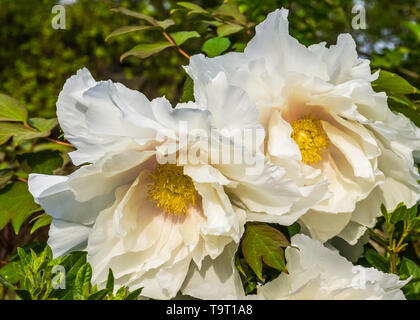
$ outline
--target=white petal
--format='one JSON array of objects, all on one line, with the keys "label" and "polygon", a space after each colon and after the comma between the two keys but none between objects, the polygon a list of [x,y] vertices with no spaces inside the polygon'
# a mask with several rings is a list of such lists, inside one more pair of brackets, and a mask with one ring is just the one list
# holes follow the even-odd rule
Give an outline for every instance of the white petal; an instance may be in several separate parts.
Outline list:
[{"label": "white petal", "polygon": [[90,227],[80,224],[64,221],[59,219],[53,219],[53,220],[50,226],[48,244],[51,248],[53,252],[54,258],[65,254],[71,251],[81,250],[85,250],[87,243],[88,236],[91,229]]},{"label": "white petal", "polygon": [[220,256],[213,260],[209,257],[205,258],[200,269],[199,270],[195,264],[191,264],[190,269],[181,290],[183,294],[202,299],[245,299],[245,296],[240,277],[234,263],[235,255],[237,248],[237,243],[231,242],[224,250]]}]

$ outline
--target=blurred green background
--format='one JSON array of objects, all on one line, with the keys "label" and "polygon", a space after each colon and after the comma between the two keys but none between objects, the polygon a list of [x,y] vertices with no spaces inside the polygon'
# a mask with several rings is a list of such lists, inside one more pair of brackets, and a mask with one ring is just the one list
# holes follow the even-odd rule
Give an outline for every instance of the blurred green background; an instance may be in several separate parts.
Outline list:
[{"label": "blurred green background", "polygon": [[[160,20],[170,17],[177,22],[169,31],[186,30],[196,30],[204,35],[209,25],[202,24],[197,16],[179,13],[169,14],[178,1],[128,0],[79,0],[66,5],[66,30],[56,30],[51,27],[51,21],[54,16],[50,9],[59,2],[52,0],[0,0],[0,91],[18,99],[28,108],[31,116],[54,117],[57,97],[66,79],[85,65],[97,80],[110,79],[121,82],[130,88],[142,91],[150,98],[165,95],[174,103],[181,97],[185,74],[181,66],[189,62],[172,47],[143,61],[133,56],[119,63],[120,55],[138,43],[165,40],[159,32],[138,32],[104,41],[107,35],[120,26],[138,24],[139,20],[111,12],[110,8],[121,6],[148,14]],[[238,0],[241,12],[252,22],[261,22],[268,13],[279,7],[290,8],[291,34],[307,45],[322,41],[334,44],[339,33],[348,32],[355,36],[360,54],[371,59],[373,68],[385,68],[403,76],[416,86],[420,86],[420,67],[419,62],[420,27],[418,20],[420,13],[420,1],[414,0],[395,1],[379,0],[359,1],[366,6],[367,30],[353,30],[350,25],[354,15],[352,8],[356,2],[351,0],[301,0],[297,1],[277,0]],[[200,39],[190,39],[182,48],[191,55],[200,51]],[[207,0],[203,1],[191,1],[207,9],[220,5],[223,1]],[[231,36],[236,41],[247,42],[252,36],[242,32]]]}]

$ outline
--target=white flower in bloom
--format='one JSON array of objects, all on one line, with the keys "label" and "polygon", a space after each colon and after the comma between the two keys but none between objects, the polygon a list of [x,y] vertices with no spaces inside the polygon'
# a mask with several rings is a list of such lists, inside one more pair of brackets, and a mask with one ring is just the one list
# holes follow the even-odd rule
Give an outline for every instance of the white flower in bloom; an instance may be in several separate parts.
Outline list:
[{"label": "white flower in bloom", "polygon": [[[78,150],[69,153],[75,165],[84,165],[68,176],[30,174],[29,189],[35,199],[53,219],[50,229],[48,242],[56,256],[77,249],[87,250],[93,273],[93,282],[104,286],[109,268],[113,269],[116,285],[127,286],[132,290],[144,286],[142,294],[149,297],[166,299],[174,297],[181,287],[184,294],[207,298],[234,298],[244,295],[240,279],[233,265],[234,257],[246,218],[243,210],[232,205],[226,192],[232,192],[240,202],[283,216],[284,223],[291,223],[323,197],[327,189],[313,187],[299,188],[285,176],[285,170],[271,164],[263,156],[260,171],[251,172],[254,165],[242,162],[236,163],[231,160],[214,165],[206,161],[215,147],[207,142],[214,138],[210,129],[228,134],[248,129],[254,132],[261,128],[257,121],[257,110],[242,89],[229,86],[222,75],[201,89],[208,98],[198,103],[179,104],[174,110],[164,97],[150,101],[142,94],[110,81],[95,82],[87,69],[83,69],[66,82],[57,102],[57,115],[65,136]],[[227,139],[220,146],[222,157],[239,149],[244,154],[252,154],[253,147]],[[188,142],[181,141],[183,124],[187,126]],[[203,277],[212,279],[209,288],[200,281]],[[187,161],[181,163],[181,156],[188,154]],[[162,164],[165,159],[175,161]]]},{"label": "white flower in bloom", "polygon": [[[328,48],[322,43],[306,47],[288,34],[288,10],[282,9],[269,14],[267,19],[256,27],[256,35],[248,44],[243,53],[230,53],[214,58],[207,58],[202,55],[193,56],[186,70],[193,79],[196,98],[200,100],[201,90],[210,79],[225,73],[230,84],[243,88],[255,103],[259,112],[259,122],[266,130],[266,154],[272,163],[286,169],[286,177],[294,181],[297,186],[312,186],[326,178],[330,194],[328,199],[312,207],[301,219],[313,238],[325,241],[337,235],[354,245],[367,228],[374,225],[381,203],[391,210],[402,200],[408,206],[414,205],[420,197],[418,182],[419,176],[413,160],[413,151],[420,151],[420,131],[406,116],[392,112],[388,107],[386,93],[375,93],[370,83],[377,78],[378,73],[371,74],[368,60],[358,58],[354,41],[349,34],[340,34],[336,44]],[[280,222],[270,215],[272,222]]]},{"label": "white flower in bloom", "polygon": [[320,300],[329,299],[346,300],[383,299],[388,300],[401,299],[406,300],[401,289],[408,281],[400,281],[397,275],[384,273],[372,268],[366,268],[359,266],[354,266],[337,252],[324,247],[319,241],[311,239],[303,234],[292,236],[292,246],[287,248],[285,252],[289,274],[283,273],[276,279],[258,288],[259,295],[266,299],[305,299]]}]

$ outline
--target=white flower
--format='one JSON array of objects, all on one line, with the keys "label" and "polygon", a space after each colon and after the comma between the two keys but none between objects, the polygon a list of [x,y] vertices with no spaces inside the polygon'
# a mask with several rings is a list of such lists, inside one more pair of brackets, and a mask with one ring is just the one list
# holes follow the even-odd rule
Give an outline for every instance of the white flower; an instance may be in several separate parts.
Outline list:
[{"label": "white flower", "polygon": [[414,205],[420,197],[420,190],[417,181],[420,177],[414,164],[413,151],[420,151],[420,130],[404,116],[393,112],[387,107],[387,94],[374,92],[370,83],[377,78],[378,73],[371,74],[368,60],[358,58],[354,41],[349,34],[340,34],[336,44],[328,48],[322,43],[306,47],[288,34],[288,10],[282,9],[269,14],[267,19],[256,27],[256,35],[248,44],[244,53],[231,53],[210,59],[200,55],[191,57],[190,64],[186,69],[194,81],[196,99],[200,100],[200,89],[210,80],[224,72],[230,84],[243,88],[256,104],[259,112],[259,122],[266,130],[266,154],[272,162],[286,170],[286,177],[294,181],[297,186],[311,186],[324,180],[328,181],[330,195],[328,199],[312,207],[301,219],[313,238],[325,241],[337,235],[354,245],[368,227],[373,227],[382,202],[391,210],[402,200],[408,206]]},{"label": "white flower", "polygon": [[283,273],[276,279],[258,288],[258,294],[266,299],[301,299],[322,300],[326,299],[347,300],[381,299],[390,300],[406,300],[401,289],[408,281],[400,281],[397,275],[384,273],[372,268],[365,268],[361,266],[354,266],[337,252],[326,248],[319,241],[311,239],[303,234],[292,236],[292,246],[287,248],[285,252],[289,274]]},{"label": "white flower", "polygon": [[[233,192],[240,202],[283,216],[284,222],[291,223],[324,195],[326,188],[299,188],[289,179],[285,179],[285,170],[270,164],[263,156],[261,172],[248,173],[253,165],[231,161],[214,165],[207,161],[214,148],[208,141],[214,138],[211,129],[225,134],[226,141],[220,143],[222,156],[238,149],[244,154],[253,154],[252,148],[231,140],[228,135],[248,128],[253,132],[260,128],[257,121],[257,110],[242,89],[229,86],[224,77],[217,77],[202,89],[206,100],[199,103],[180,104],[174,110],[164,97],[150,101],[142,94],[110,81],[95,82],[87,69],[83,69],[66,82],[57,102],[57,115],[65,136],[78,150],[69,153],[75,165],[84,165],[68,176],[57,176],[30,174],[29,189],[35,199],[53,219],[50,229],[48,242],[55,256],[77,249],[87,250],[88,258],[93,270],[93,281],[101,287],[105,284],[109,267],[113,270],[117,286],[128,286],[130,291],[143,286],[142,294],[148,297],[166,299],[174,297],[182,287],[182,293],[203,298],[233,298],[244,296],[240,278],[233,265],[234,257],[246,219],[244,210],[232,205],[226,192]],[[181,124],[188,127],[186,144],[182,139]],[[309,201],[298,202],[309,193],[314,194]],[[185,152],[188,156],[186,162],[181,163],[181,155]],[[175,162],[162,164],[165,159]],[[203,283],[202,278],[212,281]]]}]

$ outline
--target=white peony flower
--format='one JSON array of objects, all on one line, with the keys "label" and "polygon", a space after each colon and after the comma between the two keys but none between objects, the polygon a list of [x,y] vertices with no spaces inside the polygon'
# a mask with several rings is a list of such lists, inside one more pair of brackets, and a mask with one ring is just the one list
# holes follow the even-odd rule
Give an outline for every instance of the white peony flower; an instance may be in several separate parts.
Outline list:
[{"label": "white peony flower", "polygon": [[[142,94],[110,81],[95,82],[87,69],[83,69],[66,82],[57,102],[57,115],[65,136],[78,150],[69,153],[75,165],[84,165],[68,176],[58,176],[31,174],[29,178],[29,189],[35,199],[53,219],[50,229],[48,243],[56,256],[78,249],[88,250],[88,258],[93,270],[93,281],[101,286],[105,284],[109,267],[113,270],[117,286],[128,286],[130,290],[144,286],[142,294],[152,298],[166,299],[174,297],[181,287],[184,294],[205,298],[235,298],[243,295],[240,278],[233,266],[234,257],[246,220],[245,211],[232,205],[226,192],[232,192],[240,202],[259,210],[277,215],[287,223],[292,223],[311,206],[323,198],[326,188],[312,186],[300,188],[285,176],[285,170],[271,164],[263,157],[255,160],[263,161],[259,171],[255,171],[252,164],[230,160],[213,165],[208,160],[215,148],[209,141],[215,139],[212,129],[225,138],[216,149],[223,156],[239,150],[241,155],[252,155],[254,148],[232,140],[230,135],[248,129],[255,133],[259,128],[256,108],[242,89],[229,86],[223,76],[217,77],[202,89],[203,97],[200,103],[179,104],[174,110],[164,97],[150,101]],[[187,140],[183,140],[182,126],[187,126]],[[211,278],[212,283],[202,284],[201,277]]]},{"label": "white peony flower", "polygon": [[[200,54],[192,57],[186,70],[193,79],[196,99],[201,100],[202,89],[208,81],[224,73],[230,84],[243,88],[257,105],[260,123],[266,130],[266,154],[272,162],[286,170],[286,177],[294,181],[297,186],[311,186],[324,180],[328,180],[330,197],[312,207],[301,219],[313,238],[325,241],[337,235],[354,245],[368,227],[374,226],[382,202],[390,210],[403,200],[408,207],[413,205],[420,199],[419,176],[413,160],[413,151],[420,151],[420,131],[405,115],[394,113],[387,107],[387,94],[374,92],[370,83],[378,77],[378,73],[371,74],[368,60],[358,58],[354,41],[349,34],[340,34],[336,44],[328,48],[322,43],[306,47],[288,34],[288,10],[282,9],[269,14],[266,20],[256,27],[256,35],[248,44],[243,53],[230,53],[214,58],[207,58]],[[280,222],[271,214],[271,222]]]},{"label": "white peony flower", "polygon": [[322,300],[326,299],[345,300],[383,299],[388,300],[406,300],[401,289],[408,281],[400,281],[397,275],[384,273],[372,268],[365,268],[361,266],[354,266],[337,252],[324,247],[321,242],[312,239],[302,234],[292,237],[292,246],[287,248],[285,252],[289,274],[283,273],[276,279],[258,288],[258,294],[265,299],[301,299]]}]

